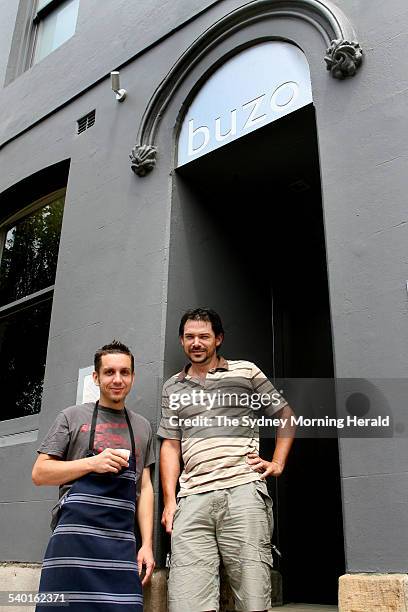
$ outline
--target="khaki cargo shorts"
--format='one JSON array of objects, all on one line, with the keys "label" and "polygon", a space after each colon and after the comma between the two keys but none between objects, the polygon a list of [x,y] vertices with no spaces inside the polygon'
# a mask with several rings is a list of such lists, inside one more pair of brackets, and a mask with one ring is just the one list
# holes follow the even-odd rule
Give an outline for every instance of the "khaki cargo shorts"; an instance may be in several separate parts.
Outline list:
[{"label": "khaki cargo shorts", "polygon": [[271,571],[272,565],[271,542],[273,526],[272,501],[268,494],[265,482],[257,480],[244,485],[203,493],[194,494],[180,498],[175,515],[172,536],[172,548],[168,586],[169,612],[201,612],[219,609],[219,563],[222,558],[238,611],[265,611],[271,606]]}]

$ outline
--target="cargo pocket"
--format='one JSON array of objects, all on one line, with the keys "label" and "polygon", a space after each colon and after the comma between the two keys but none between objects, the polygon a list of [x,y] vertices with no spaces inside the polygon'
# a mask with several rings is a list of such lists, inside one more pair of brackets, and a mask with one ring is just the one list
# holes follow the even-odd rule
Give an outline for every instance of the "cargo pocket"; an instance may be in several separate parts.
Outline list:
[{"label": "cargo pocket", "polygon": [[256,497],[262,501],[266,509],[268,517],[269,526],[270,534],[270,538],[272,538],[273,530],[274,526],[273,511],[273,502],[268,492],[266,482],[260,480],[254,481],[254,485],[255,493]]},{"label": "cargo pocket", "polygon": [[176,519],[180,512],[182,506],[185,500],[185,497],[180,497],[182,498],[177,498],[177,503],[175,512],[173,518],[173,528]]}]

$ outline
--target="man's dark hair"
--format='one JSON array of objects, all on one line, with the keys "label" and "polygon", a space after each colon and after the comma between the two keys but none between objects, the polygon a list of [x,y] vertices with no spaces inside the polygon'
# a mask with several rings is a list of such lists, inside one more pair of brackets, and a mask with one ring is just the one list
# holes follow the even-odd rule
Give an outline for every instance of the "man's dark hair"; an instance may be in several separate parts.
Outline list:
[{"label": "man's dark hair", "polygon": [[189,320],[203,321],[210,322],[215,336],[224,335],[224,331],[221,319],[219,315],[214,310],[207,308],[198,308],[194,309],[191,309],[185,312],[181,319],[179,327],[179,337],[183,337],[185,323]]},{"label": "man's dark hair", "polygon": [[114,339],[111,343],[103,346],[96,351],[94,358],[94,368],[97,373],[102,365],[102,356],[109,354],[123,354],[128,355],[131,359],[131,368],[132,374],[134,371],[134,357],[132,353],[128,347],[124,344],[118,340]]}]

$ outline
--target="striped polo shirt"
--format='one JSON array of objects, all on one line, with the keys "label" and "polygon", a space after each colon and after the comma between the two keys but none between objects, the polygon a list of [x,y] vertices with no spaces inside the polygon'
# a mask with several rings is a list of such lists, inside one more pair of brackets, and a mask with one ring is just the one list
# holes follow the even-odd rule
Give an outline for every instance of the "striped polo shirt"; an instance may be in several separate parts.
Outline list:
[{"label": "striped polo shirt", "polygon": [[259,433],[258,420],[260,416],[271,417],[281,410],[287,403],[260,369],[253,363],[243,360],[229,360],[219,357],[217,368],[209,370],[205,379],[194,378],[188,374],[190,363],[179,373],[171,377],[163,386],[162,405],[162,416],[157,435],[162,438],[180,440],[184,468],[180,477],[180,497],[244,484],[260,479],[260,474],[252,470],[246,462],[247,453],[259,452]]}]

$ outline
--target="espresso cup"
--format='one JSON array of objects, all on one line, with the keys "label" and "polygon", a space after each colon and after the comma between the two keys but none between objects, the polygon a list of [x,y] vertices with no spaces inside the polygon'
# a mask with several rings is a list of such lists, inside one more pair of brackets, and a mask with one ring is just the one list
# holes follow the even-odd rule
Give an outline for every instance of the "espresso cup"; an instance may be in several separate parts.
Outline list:
[{"label": "espresso cup", "polygon": [[117,449],[113,449],[113,450],[121,455],[127,461],[129,461],[130,454],[130,450],[129,449],[119,448],[115,448]]}]

